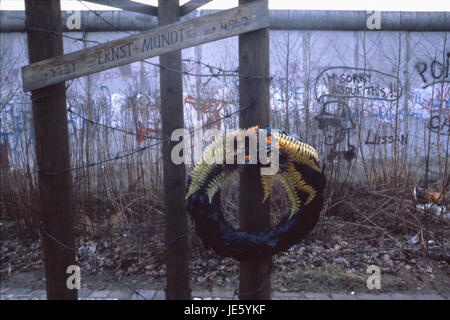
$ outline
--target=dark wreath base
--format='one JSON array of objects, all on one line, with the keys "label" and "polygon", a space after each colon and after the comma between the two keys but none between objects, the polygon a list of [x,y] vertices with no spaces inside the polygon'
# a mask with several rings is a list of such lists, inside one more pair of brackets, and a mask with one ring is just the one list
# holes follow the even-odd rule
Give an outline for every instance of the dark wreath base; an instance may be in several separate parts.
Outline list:
[{"label": "dark wreath base", "polygon": [[[197,235],[201,238],[206,248],[211,248],[221,256],[231,257],[239,261],[270,256],[288,249],[292,246],[301,242],[317,223],[323,204],[323,191],[325,187],[325,176],[307,166],[296,164],[296,169],[300,171],[304,180],[317,191],[316,197],[307,205],[302,206],[299,212],[295,213],[292,218],[288,219],[289,213],[274,227],[251,233],[235,229],[226,222],[221,211],[220,192],[217,192],[210,203],[204,187],[190,196],[187,200],[187,210],[193,219]],[[298,194],[304,203],[306,196]]]}]

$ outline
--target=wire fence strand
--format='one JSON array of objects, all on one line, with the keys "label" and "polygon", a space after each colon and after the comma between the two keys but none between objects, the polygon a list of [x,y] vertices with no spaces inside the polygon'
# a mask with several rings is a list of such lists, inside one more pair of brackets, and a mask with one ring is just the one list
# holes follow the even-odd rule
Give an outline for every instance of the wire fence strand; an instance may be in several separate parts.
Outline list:
[{"label": "wire fence strand", "polygon": [[[36,172],[48,175],[57,175],[66,173],[87,168],[98,166],[106,163],[115,161],[123,159],[135,154],[142,152],[149,149],[171,141],[171,137],[167,137],[162,139],[158,142],[142,147],[136,149],[128,152],[118,152],[116,156],[112,158],[106,159],[91,163],[80,166],[68,168],[56,171],[49,171],[39,168]],[[199,128],[190,128],[189,132],[191,136],[199,130],[202,130],[213,124],[230,117],[235,114],[247,109],[255,105],[254,103],[250,104],[250,105],[240,108],[234,112],[228,113],[224,116],[220,118],[210,122],[208,125],[204,125]],[[136,133],[136,137],[141,135]],[[111,127],[112,130],[117,128]]]},{"label": "wire fence strand", "polygon": [[90,266],[95,268],[98,271],[105,275],[111,280],[125,287],[138,296],[146,300],[148,299],[139,293],[135,288],[123,282],[118,279],[113,275],[107,272],[101,268],[87,256],[81,254],[78,249],[76,249],[67,245],[52,235],[48,232],[43,221],[41,221],[41,232],[47,237],[52,240],[56,243],[61,246],[62,249],[74,252],[78,257],[84,259]]}]

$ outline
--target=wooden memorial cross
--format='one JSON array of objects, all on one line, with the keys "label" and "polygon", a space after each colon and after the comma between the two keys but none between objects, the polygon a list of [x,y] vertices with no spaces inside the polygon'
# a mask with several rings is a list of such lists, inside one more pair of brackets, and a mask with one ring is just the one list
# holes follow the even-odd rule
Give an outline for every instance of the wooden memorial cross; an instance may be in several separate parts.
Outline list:
[{"label": "wooden memorial cross", "polygon": [[[24,92],[40,89],[47,91],[54,87],[48,87],[62,82],[161,55],[161,65],[181,65],[181,57],[180,50],[205,43],[243,34],[240,38],[240,54],[241,74],[261,74],[268,75],[268,36],[269,16],[267,0],[240,0],[239,7],[185,21],[179,23],[179,17],[185,15],[211,0],[192,0],[180,7],[178,0],[160,0],[160,8],[125,0],[86,0],[90,2],[108,5],[130,11],[158,16],[160,20],[160,27],[151,30],[67,54],[38,61],[22,68],[22,79]],[[183,114],[181,74],[169,75],[169,71],[162,69],[161,74],[161,92],[163,134],[180,123],[183,127]],[[259,103],[250,112],[241,112],[241,126],[246,126],[259,121],[264,126],[268,124],[268,83],[265,78],[253,82],[241,76],[242,86],[240,94],[242,103],[259,99]],[[270,276],[269,264],[264,260],[241,264],[241,298],[265,299],[270,298],[270,286],[266,282],[263,290],[247,296],[243,291],[253,290],[259,285],[264,276]],[[183,245],[168,249],[167,274],[168,281],[167,299],[184,299],[190,296],[186,289],[186,277],[180,274],[179,266],[184,270],[187,264],[187,259],[176,259],[177,251],[182,250]],[[165,158],[164,162],[165,172],[170,172],[170,177],[165,182],[166,197],[175,203],[183,203],[185,188],[175,191],[169,186],[184,175],[184,168],[174,168]],[[186,225],[176,222],[177,212],[173,212],[175,208],[168,208],[166,224],[166,230],[170,236],[172,232],[186,230]],[[241,211],[247,218],[241,215],[241,225],[247,230],[257,217],[259,212],[244,205]],[[240,190],[254,200],[262,198],[262,193],[241,185]],[[64,290],[57,289],[51,297],[56,298],[66,297]],[[254,173],[244,175],[243,180],[254,179]],[[254,268],[262,268],[255,276],[250,276]],[[178,281],[183,282],[180,286],[170,284]],[[31,12],[33,8],[29,4],[26,12]],[[176,119],[168,116],[173,113],[177,114]],[[240,204],[247,203],[241,196]],[[261,40],[262,52],[258,47]],[[43,138],[42,145],[48,143]],[[170,95],[171,90],[175,90],[174,94]],[[258,228],[264,226],[259,222]],[[179,10],[171,13],[171,9]],[[76,294],[69,296],[74,299]],[[261,63],[260,58],[266,61]],[[26,1],[31,4],[31,0]]]},{"label": "wooden memorial cross", "polygon": [[160,27],[135,35],[112,41],[60,56],[40,61],[23,67],[22,72],[23,89],[25,92],[37,89],[61,82],[139,61],[171,52],[263,28],[268,27],[269,23],[268,11],[261,0],[228,10],[186,21],[175,23]]}]

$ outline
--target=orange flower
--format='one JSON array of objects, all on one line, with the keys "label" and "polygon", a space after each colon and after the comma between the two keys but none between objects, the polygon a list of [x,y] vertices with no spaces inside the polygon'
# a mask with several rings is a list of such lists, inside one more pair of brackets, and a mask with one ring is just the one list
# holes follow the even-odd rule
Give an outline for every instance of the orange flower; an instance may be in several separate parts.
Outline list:
[{"label": "orange flower", "polygon": [[250,155],[245,155],[245,160],[249,161],[250,159]]},{"label": "orange flower", "polygon": [[251,130],[257,131],[259,127],[258,125],[255,126],[250,128],[253,129]]},{"label": "orange flower", "polygon": [[269,145],[271,144],[271,136],[268,136],[266,139],[266,144]]}]

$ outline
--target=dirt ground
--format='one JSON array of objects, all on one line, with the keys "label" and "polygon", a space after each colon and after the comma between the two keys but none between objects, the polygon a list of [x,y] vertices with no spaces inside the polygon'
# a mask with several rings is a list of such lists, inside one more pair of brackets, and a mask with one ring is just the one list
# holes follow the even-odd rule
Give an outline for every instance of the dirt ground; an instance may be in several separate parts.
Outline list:
[{"label": "dirt ground", "polygon": [[[276,255],[273,260],[272,289],[283,292],[299,292],[414,293],[438,292],[445,296],[450,296],[450,257],[448,235],[448,221],[435,215],[418,211],[410,199],[405,198],[400,201],[402,194],[388,191],[383,193],[353,192],[352,196],[345,195],[342,199],[333,199],[334,205],[325,204],[325,209],[317,226],[307,239],[286,252]],[[163,231],[163,220],[161,216],[142,228],[116,228],[108,226],[104,220],[101,228],[96,229],[77,224],[77,237],[82,280],[82,287],[96,290],[133,288],[144,289],[164,289],[165,279]],[[2,220],[0,228],[0,266],[1,286],[40,289],[45,289],[45,280],[39,236],[20,236],[14,222]],[[190,236],[191,249],[190,268],[192,289],[202,289],[234,291],[238,287],[239,263],[230,258],[219,257],[212,250],[205,250],[201,240],[192,232]],[[381,271],[381,290],[371,290],[367,289],[367,268],[371,265],[377,265]]]}]

